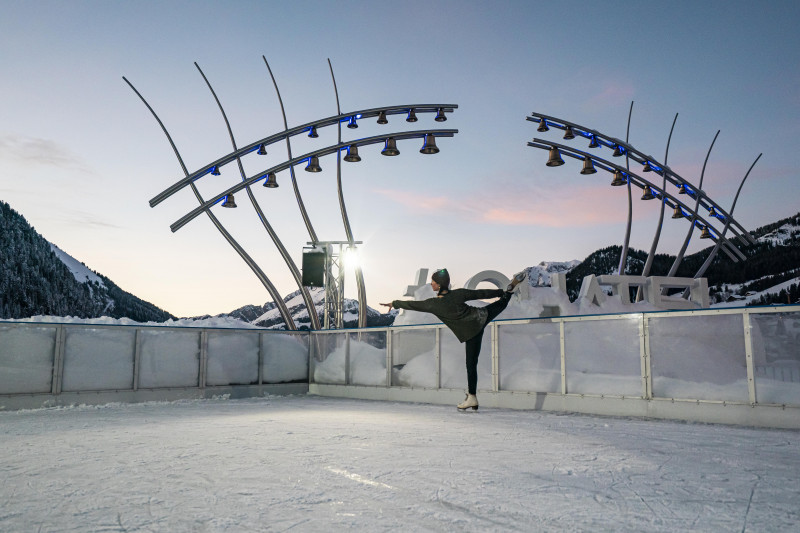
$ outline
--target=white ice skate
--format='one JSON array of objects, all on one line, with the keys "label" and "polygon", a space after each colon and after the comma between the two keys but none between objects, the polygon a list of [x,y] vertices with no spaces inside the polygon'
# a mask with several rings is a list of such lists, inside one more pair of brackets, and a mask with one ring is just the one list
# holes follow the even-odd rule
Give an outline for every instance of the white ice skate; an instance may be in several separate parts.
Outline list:
[{"label": "white ice skate", "polygon": [[523,271],[516,274],[513,278],[510,284],[506,287],[506,292],[513,292],[516,286],[527,278],[527,272]]},{"label": "white ice skate", "polygon": [[464,401],[456,406],[460,411],[464,411],[469,408],[471,408],[476,411],[478,410],[479,406],[478,401],[476,395],[468,394]]}]

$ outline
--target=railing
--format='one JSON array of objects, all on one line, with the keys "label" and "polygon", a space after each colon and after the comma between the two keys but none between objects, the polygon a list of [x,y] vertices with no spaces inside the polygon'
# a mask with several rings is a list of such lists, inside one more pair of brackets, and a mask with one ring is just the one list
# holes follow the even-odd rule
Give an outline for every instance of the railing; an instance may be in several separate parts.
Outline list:
[{"label": "railing", "polygon": [[[478,397],[489,406],[553,408],[607,414],[627,414],[800,428],[800,394],[800,305],[748,308],[543,318],[492,322],[485,335],[479,365]],[[463,344],[442,324],[315,333],[310,368],[311,391],[320,394],[403,400],[417,398],[445,403],[459,396],[443,392],[463,391],[466,381]],[[763,407],[792,408],[775,423],[774,409],[766,416]],[[706,412],[688,413],[688,405],[699,406]],[[751,413],[732,408],[736,406],[750,408]],[[708,414],[726,408],[726,414]],[[380,394],[371,389],[387,389]]]},{"label": "railing", "polygon": [[[276,332],[253,329],[178,328],[174,327],[0,322],[0,406],[35,406],[42,403],[91,402],[90,394],[102,401],[110,398],[128,400],[206,395],[237,387],[251,387],[256,394],[282,383],[301,383],[307,391],[308,333]],[[35,396],[26,399],[19,395]]]},{"label": "railing", "polygon": [[[132,401],[229,393],[244,396],[275,392],[290,383],[289,393],[310,392],[324,395],[446,403],[461,395],[466,382],[463,345],[442,324],[309,332],[281,332],[252,329],[227,329],[0,322],[0,409],[83,402],[93,393],[99,401]],[[800,427],[800,305],[562,317],[494,321],[487,330],[479,363],[479,396],[482,406],[548,409],[794,427]]]}]

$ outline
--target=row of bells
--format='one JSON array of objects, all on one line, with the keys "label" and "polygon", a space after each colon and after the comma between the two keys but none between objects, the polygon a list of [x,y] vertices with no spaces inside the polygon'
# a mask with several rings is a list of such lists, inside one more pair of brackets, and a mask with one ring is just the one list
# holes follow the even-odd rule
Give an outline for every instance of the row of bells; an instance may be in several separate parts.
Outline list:
[{"label": "row of bells", "polygon": [[[423,146],[419,152],[423,154],[435,154],[440,151],[436,145],[435,136],[431,134],[426,134]],[[390,137],[386,139],[384,148],[381,152],[382,155],[389,156],[395,156],[400,154],[395,137]],[[343,159],[347,162],[360,162],[361,158],[358,153],[358,146],[354,144],[348,147],[348,153]],[[321,172],[321,168],[318,156],[311,156],[305,170],[309,172]],[[270,171],[263,186],[267,188],[278,188],[276,173]],[[233,194],[228,194],[222,204],[222,207],[231,208],[237,208]],[[259,147],[258,154],[263,155],[267,153],[263,144]],[[221,175],[216,166],[211,173],[213,175]]]}]

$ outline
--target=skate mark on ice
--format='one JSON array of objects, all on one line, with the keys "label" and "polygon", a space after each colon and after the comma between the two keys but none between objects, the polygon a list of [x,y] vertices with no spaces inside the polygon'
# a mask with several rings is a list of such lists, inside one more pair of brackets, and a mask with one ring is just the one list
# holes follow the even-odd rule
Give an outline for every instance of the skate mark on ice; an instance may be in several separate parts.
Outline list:
[{"label": "skate mark on ice", "polygon": [[329,466],[325,469],[333,473],[343,476],[356,482],[371,486],[380,487],[392,490],[395,490],[395,488],[389,485],[366,478],[358,474],[349,472],[345,470],[334,468]]}]

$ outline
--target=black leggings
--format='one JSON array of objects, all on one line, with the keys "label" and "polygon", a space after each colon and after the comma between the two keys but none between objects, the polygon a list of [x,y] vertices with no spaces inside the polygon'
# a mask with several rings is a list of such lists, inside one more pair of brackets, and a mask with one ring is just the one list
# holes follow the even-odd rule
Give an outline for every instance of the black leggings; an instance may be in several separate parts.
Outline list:
[{"label": "black leggings", "polygon": [[465,342],[466,356],[466,363],[468,386],[468,393],[474,395],[476,392],[478,375],[477,368],[481,347],[483,333],[487,325],[503,311],[507,306],[513,293],[505,292],[501,298],[485,307],[488,312],[488,316],[486,322],[480,332]]}]

